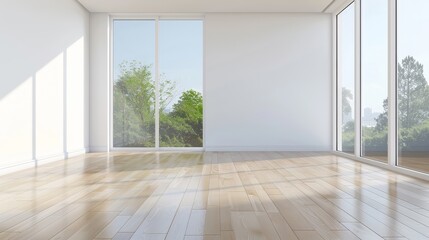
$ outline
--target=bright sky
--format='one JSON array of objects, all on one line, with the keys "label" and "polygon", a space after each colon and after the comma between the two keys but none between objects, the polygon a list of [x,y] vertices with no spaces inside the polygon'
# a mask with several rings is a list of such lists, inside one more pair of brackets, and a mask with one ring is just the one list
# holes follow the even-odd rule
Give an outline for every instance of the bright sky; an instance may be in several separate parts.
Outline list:
[{"label": "bright sky", "polygon": [[[165,76],[165,78],[176,82],[176,86],[177,93],[171,105],[177,101],[183,91],[193,89],[202,93],[203,83],[203,24],[201,20],[159,20],[159,51],[158,55],[159,59],[159,72]],[[151,65],[154,67],[155,57],[155,20],[115,20],[114,25],[114,75],[116,80],[120,73],[119,64],[126,60],[129,61],[136,60],[145,65]],[[154,74],[154,68],[152,69],[152,74]]]},{"label": "bright sky", "polygon": [[408,55],[412,56],[424,66],[424,74],[427,82],[429,79],[429,30],[428,26],[429,20],[429,0],[397,0],[398,24],[397,29],[398,41],[397,39],[398,51],[398,62]]},{"label": "bright sky", "polygon": [[[203,24],[201,20],[160,20],[159,25],[159,61],[160,73],[164,74],[166,78],[176,82],[178,88],[175,103],[183,90],[192,89],[202,92],[203,80]],[[387,98],[387,49],[388,39],[387,4],[388,0],[362,0],[362,100],[363,108],[371,108],[375,112],[383,112],[382,101]],[[429,7],[429,0],[397,0],[398,21],[397,32],[397,44],[398,62],[408,55],[412,56],[424,66],[426,80],[429,80],[429,29],[426,25],[429,21],[429,15],[427,11]],[[146,65],[154,66],[155,50],[155,20],[117,20],[114,24],[114,76],[116,77],[120,74],[118,64],[126,60],[137,60]],[[354,2],[338,16],[339,58],[339,76],[344,87],[354,91]]]},{"label": "bright sky", "polygon": [[383,101],[388,97],[388,23],[388,10],[387,0],[363,0],[361,6],[362,17],[361,18],[361,64],[361,77],[362,81],[361,83],[362,109],[370,108],[375,112],[383,113]]},{"label": "bright sky", "polygon": [[[354,94],[354,50],[355,41],[354,10],[354,2],[337,16],[338,32],[338,39],[337,44],[338,48],[337,52],[338,60],[338,68],[337,66],[338,75],[339,85],[348,89]],[[353,110],[353,104],[351,104],[352,108]],[[352,109],[352,116],[354,115]]]},{"label": "bright sky", "polygon": [[[383,112],[382,106],[383,100],[387,98],[387,48],[388,40],[387,36],[388,32],[387,21],[387,4],[388,0],[362,0],[362,27],[361,32],[362,36],[362,100],[363,108],[372,108],[374,112]],[[397,10],[398,14],[397,38],[397,46],[398,62],[408,55],[412,56],[424,66],[426,80],[429,80],[429,28],[426,26],[429,21],[429,16],[426,11],[429,10],[429,0],[398,0]],[[339,46],[339,59],[341,62],[339,71],[343,86],[354,91],[354,84],[353,80],[354,70],[354,3],[339,15],[339,38],[341,42]]]}]

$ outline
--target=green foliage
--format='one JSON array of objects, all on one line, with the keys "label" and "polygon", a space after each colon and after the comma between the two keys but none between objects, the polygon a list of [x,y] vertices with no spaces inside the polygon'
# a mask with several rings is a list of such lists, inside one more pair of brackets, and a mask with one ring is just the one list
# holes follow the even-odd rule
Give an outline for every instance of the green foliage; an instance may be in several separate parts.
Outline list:
[{"label": "green foliage", "polygon": [[[113,93],[113,99],[114,97],[113,106],[113,134],[114,146],[121,147],[143,146],[148,147],[154,147],[154,138],[148,133],[152,133],[153,131],[147,129],[145,133],[141,131],[142,127],[139,123],[141,123],[137,115],[129,104],[127,104],[124,94],[117,89],[114,88]],[[153,124],[149,124],[148,129],[153,128]]]},{"label": "green foliage", "polygon": [[[398,65],[398,91],[397,95],[398,107],[398,123],[401,128],[412,128],[420,124],[429,118],[429,88],[426,80],[423,74],[423,65],[410,56],[406,56]],[[387,117],[388,103],[386,98],[383,103],[384,112],[376,119],[377,123],[376,128],[379,131],[383,131],[387,129]]]},{"label": "green foliage", "polygon": [[[405,152],[429,152],[429,120],[427,120],[421,124],[417,125],[410,128],[401,128],[399,131],[399,151],[404,153]],[[365,151],[382,152],[387,152],[387,129],[384,131],[378,131],[374,129],[365,127],[363,129],[363,143]]]},{"label": "green foliage", "polygon": [[170,104],[176,94],[176,83],[170,80],[166,79],[164,75],[161,75],[160,78],[159,86],[159,90],[160,94],[159,99],[160,112],[162,112],[166,111],[166,107]]},{"label": "green foliage", "polygon": [[120,65],[121,74],[118,80],[114,83],[113,90],[114,104],[113,108],[114,126],[114,146],[131,147],[135,146],[144,147],[153,147],[155,144],[154,134],[155,106],[155,85],[150,70],[150,66],[144,66],[134,60],[133,62],[125,62]]},{"label": "green foliage", "polygon": [[427,83],[423,73],[423,65],[417,61],[412,57],[408,56],[402,60],[402,65],[398,63],[398,114],[400,126],[403,128],[410,128],[421,123],[429,116],[429,106],[424,104],[428,98],[427,91]]},{"label": "green foliage", "polygon": [[375,129],[377,132],[387,132],[388,120],[388,99],[385,99],[383,102],[383,106],[384,112],[379,115],[375,120],[376,120],[376,124]]},{"label": "green foliage", "polygon": [[362,134],[363,138],[362,140],[364,151],[365,152],[387,152],[387,140],[388,142],[387,135],[387,129],[380,131],[375,128],[367,127],[363,127],[362,130]]},{"label": "green foliage", "polygon": [[[343,125],[342,130],[342,151],[352,153],[354,150],[355,135],[354,132],[355,126],[355,122],[353,121],[348,121]],[[344,87],[342,89],[342,116],[343,122],[347,115],[351,114],[352,110],[352,107],[350,102],[353,100],[353,96],[352,92],[348,89]]]},{"label": "green foliage", "polygon": [[185,137],[191,135],[195,132],[194,131],[191,126],[186,123],[186,119],[178,117],[174,117],[169,114],[164,113],[160,115],[160,147],[193,147],[194,145],[190,143],[189,138]]},{"label": "green foliage", "polygon": [[342,133],[342,151],[346,152],[350,152],[350,153],[354,152],[355,135],[354,131],[346,131]]},{"label": "green foliage", "polygon": [[194,90],[189,90],[184,92],[183,92],[178,102],[173,105],[173,111],[168,114],[163,114],[162,121],[160,121],[160,129],[165,133],[161,135],[161,140],[164,144],[173,135],[176,139],[180,137],[181,142],[185,144],[186,147],[202,147],[203,119],[203,99],[202,94]]},{"label": "green foliage", "polygon": [[399,143],[400,151],[407,152],[425,152],[429,151],[429,120],[426,121],[419,125],[415,126],[411,128],[405,128],[400,130],[399,137]]},{"label": "green foliage", "polygon": [[[121,73],[118,80],[114,82],[113,91],[113,134],[114,146],[119,147],[155,147],[155,83],[152,77],[151,66],[145,66],[138,62],[134,61],[132,62],[125,62],[120,65]],[[171,113],[166,109],[174,98],[176,87],[175,82],[169,80],[161,75],[159,86],[160,141],[160,146],[169,147],[202,147],[202,135],[203,103],[201,93],[191,90],[183,92],[178,102],[174,104]]]}]

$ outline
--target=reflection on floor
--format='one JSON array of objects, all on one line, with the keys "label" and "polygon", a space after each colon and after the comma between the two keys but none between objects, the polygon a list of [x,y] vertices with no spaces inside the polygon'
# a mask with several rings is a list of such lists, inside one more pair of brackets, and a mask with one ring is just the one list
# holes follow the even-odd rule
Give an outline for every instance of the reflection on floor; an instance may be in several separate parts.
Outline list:
[{"label": "reflection on floor", "polygon": [[218,239],[413,239],[429,239],[429,182],[415,179],[349,160],[345,158],[323,153],[285,152],[209,152],[205,153],[134,153],[92,154],[44,165],[37,168],[0,177],[0,239]]},{"label": "reflection on floor", "polygon": [[425,155],[423,156],[399,156],[398,161],[398,166],[422,172],[429,173],[429,155]]},{"label": "reflection on floor", "polygon": [[[404,168],[413,170],[425,173],[429,173],[429,153],[421,154],[409,154],[409,153],[405,155],[400,155],[398,158],[398,166]],[[388,160],[387,153],[383,154],[378,152],[374,154],[372,153],[368,153],[363,157],[371,160],[378,161],[387,164]]]}]

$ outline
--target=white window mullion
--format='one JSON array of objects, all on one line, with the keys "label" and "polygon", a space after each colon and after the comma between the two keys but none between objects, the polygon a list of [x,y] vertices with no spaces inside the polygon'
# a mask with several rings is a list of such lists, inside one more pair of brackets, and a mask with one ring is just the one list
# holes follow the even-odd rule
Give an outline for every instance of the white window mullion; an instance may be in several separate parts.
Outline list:
[{"label": "white window mullion", "polygon": [[155,20],[155,148],[159,150],[159,139],[160,141],[159,132],[159,122],[160,118],[159,117],[159,108],[160,102],[159,97],[160,99],[159,78],[159,57],[158,59],[159,53],[159,17],[156,17]]},{"label": "white window mullion", "polygon": [[388,3],[388,69],[388,164],[394,166],[396,165],[397,153],[397,122],[396,93],[397,85],[396,66],[397,62],[396,51],[396,0],[389,0]]},{"label": "white window mullion", "polygon": [[337,67],[338,63],[338,56],[337,52],[338,48],[338,26],[337,15],[333,14],[333,39],[334,39],[333,44],[333,67],[332,71],[334,75],[333,79],[333,86],[332,90],[333,94],[333,102],[332,109],[334,109],[332,118],[333,120],[333,134],[332,132],[333,140],[332,138],[333,151],[342,150],[342,135],[341,126],[342,118],[340,102],[338,99],[341,99],[341,92],[338,87],[341,86],[338,82],[339,81],[338,76],[338,71]]},{"label": "white window mullion", "polygon": [[114,75],[114,70],[113,49],[114,43],[113,39],[114,33],[114,18],[111,16],[109,16],[109,25],[108,23],[109,28],[108,32],[109,32],[108,44],[109,48],[108,53],[109,64],[108,62],[109,71],[108,69],[109,75],[108,92],[108,100],[107,98],[108,106],[108,121],[107,146],[107,152],[110,152],[113,148],[113,97]]},{"label": "white window mullion", "polygon": [[355,3],[355,95],[355,152],[355,156],[360,157],[361,155],[361,96],[361,0],[356,0]]}]

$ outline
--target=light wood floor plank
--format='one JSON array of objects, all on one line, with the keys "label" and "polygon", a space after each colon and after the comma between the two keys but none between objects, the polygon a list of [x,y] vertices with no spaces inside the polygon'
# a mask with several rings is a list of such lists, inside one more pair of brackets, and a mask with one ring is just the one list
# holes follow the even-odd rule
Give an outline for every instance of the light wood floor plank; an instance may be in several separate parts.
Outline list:
[{"label": "light wood floor plank", "polygon": [[374,232],[364,225],[360,223],[344,223],[345,226],[353,233],[361,239],[370,240],[383,240],[383,238],[378,235]]},{"label": "light wood floor plank", "polygon": [[0,239],[100,239],[127,240],[133,239],[194,240],[277,239],[281,240],[356,239],[429,239],[429,182],[394,173],[345,158],[322,152],[146,152],[112,152],[87,154],[6,175],[0,176]]},{"label": "light wood floor plank", "polygon": [[267,214],[258,212],[232,212],[231,214],[233,231],[236,239],[265,239],[280,240],[280,239]]},{"label": "light wood floor plank", "polygon": [[298,236],[299,240],[323,240],[322,236],[316,231],[295,231],[296,235]]}]

